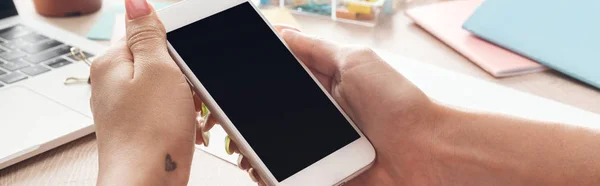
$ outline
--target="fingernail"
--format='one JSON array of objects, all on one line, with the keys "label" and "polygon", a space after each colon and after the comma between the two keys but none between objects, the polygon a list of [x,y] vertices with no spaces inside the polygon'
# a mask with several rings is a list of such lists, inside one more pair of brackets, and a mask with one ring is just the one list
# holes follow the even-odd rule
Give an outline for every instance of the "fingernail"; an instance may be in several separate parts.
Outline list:
[{"label": "fingernail", "polygon": [[300,32],[302,31],[298,28],[290,25],[285,25],[285,26],[289,27],[285,29],[289,29],[295,31]]},{"label": "fingernail", "polygon": [[288,32],[291,33],[300,33],[298,31],[291,29],[287,28],[283,28],[281,31],[281,34],[288,33]]},{"label": "fingernail", "polygon": [[210,136],[210,132],[208,131],[206,132],[204,132],[202,136],[204,141],[204,146],[207,147],[209,146]]},{"label": "fingernail", "polygon": [[282,28],[284,29],[281,29],[280,33],[283,34],[283,33],[295,31],[295,30],[287,28]]},{"label": "fingernail", "polygon": [[225,148],[226,152],[228,155],[232,155],[233,153],[233,152],[230,148],[231,140],[228,135],[227,137],[226,135],[225,140]]},{"label": "fingernail", "polygon": [[276,27],[277,31],[281,33],[287,30],[295,31],[300,32],[300,30],[299,29],[292,26],[284,25],[280,25],[280,27]]},{"label": "fingernail", "polygon": [[244,158],[242,154],[239,154],[237,162],[238,168],[243,169],[242,165],[241,165],[243,158]]},{"label": "fingernail", "polygon": [[287,40],[288,39],[292,39],[298,36],[306,36],[304,37],[309,36],[301,32],[295,30],[289,29],[282,29],[281,34],[282,37]]},{"label": "fingernail", "polygon": [[147,0],[126,0],[125,4],[126,8],[126,11],[130,20],[135,19],[139,17],[145,16],[150,14],[152,12],[151,11],[150,7],[146,1]]},{"label": "fingernail", "polygon": [[201,107],[201,115],[204,116],[208,115],[209,114],[209,110],[205,104],[203,103]]}]

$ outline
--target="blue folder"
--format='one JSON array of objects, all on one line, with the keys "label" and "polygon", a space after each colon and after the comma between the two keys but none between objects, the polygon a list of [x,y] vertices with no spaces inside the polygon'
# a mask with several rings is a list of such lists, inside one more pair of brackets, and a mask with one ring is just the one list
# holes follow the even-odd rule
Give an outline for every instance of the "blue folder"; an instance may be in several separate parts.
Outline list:
[{"label": "blue folder", "polygon": [[600,88],[600,0],[486,0],[462,27],[481,38],[529,58],[572,77],[596,87]]}]

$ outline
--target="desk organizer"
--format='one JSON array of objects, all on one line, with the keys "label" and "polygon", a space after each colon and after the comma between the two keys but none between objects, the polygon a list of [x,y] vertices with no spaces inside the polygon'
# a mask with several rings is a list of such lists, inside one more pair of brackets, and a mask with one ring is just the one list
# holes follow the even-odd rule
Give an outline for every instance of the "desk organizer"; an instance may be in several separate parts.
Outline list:
[{"label": "desk organizer", "polygon": [[278,6],[284,8],[290,9],[292,13],[296,14],[328,18],[336,21],[372,27],[376,26],[380,17],[383,12],[388,13],[392,13],[391,9],[394,0],[260,0],[260,6]]}]

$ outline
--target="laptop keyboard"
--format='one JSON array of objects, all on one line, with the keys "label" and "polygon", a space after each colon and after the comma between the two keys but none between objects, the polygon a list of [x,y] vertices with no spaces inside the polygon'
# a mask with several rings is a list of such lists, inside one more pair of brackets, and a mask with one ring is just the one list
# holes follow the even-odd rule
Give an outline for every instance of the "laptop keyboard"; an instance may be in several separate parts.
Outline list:
[{"label": "laptop keyboard", "polygon": [[[0,30],[0,89],[7,84],[15,83],[50,71],[73,63],[78,61],[70,52],[70,46],[35,32],[25,26],[18,25]],[[93,57],[90,53],[84,52],[87,57]]]}]

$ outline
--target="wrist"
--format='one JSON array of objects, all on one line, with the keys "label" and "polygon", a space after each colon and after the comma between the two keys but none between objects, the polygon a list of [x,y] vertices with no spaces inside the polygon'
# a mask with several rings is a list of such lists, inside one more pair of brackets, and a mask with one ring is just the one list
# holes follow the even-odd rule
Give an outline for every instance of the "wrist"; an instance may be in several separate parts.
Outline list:
[{"label": "wrist", "polygon": [[[482,155],[479,146],[471,144],[480,143],[482,139],[478,138],[471,138],[471,136],[478,136],[483,135],[481,131],[471,127],[471,124],[482,118],[478,114],[464,111],[459,108],[454,108],[446,106],[440,106],[444,108],[438,110],[438,119],[433,128],[430,142],[427,144],[431,154],[432,160],[431,166],[436,170],[436,178],[439,180],[444,180],[444,185],[466,185],[469,183],[473,185],[480,185],[477,180],[472,178],[473,175],[480,175],[476,177],[484,177],[478,173],[486,172],[481,170],[486,166],[485,159]],[[484,181],[484,184],[495,185]],[[434,183],[438,185],[443,183]]]},{"label": "wrist", "polygon": [[191,162],[194,150],[193,145],[189,149],[178,146],[173,146],[157,144],[150,144],[146,146],[136,146],[132,147],[125,145],[120,145],[115,148],[104,148],[99,142],[99,164],[98,185],[187,185],[191,167]]},{"label": "wrist", "polygon": [[[451,109],[443,105],[428,101],[420,103],[418,108],[414,107],[410,113],[403,114],[401,118],[393,122],[393,127],[386,127],[387,133],[393,134],[382,141],[372,141],[377,151],[377,161],[374,167],[378,164],[385,169],[376,176],[371,176],[381,181],[377,183],[387,182],[392,184],[380,184],[383,185],[418,185],[428,181],[437,181],[438,173],[433,165],[438,145],[436,141],[436,136],[445,123],[451,122],[454,114]],[[425,171],[429,174],[414,175],[421,171]],[[399,180],[408,181],[408,183],[393,183]],[[435,185],[439,183],[424,184],[427,185]],[[380,140],[379,136],[373,140]]]}]

